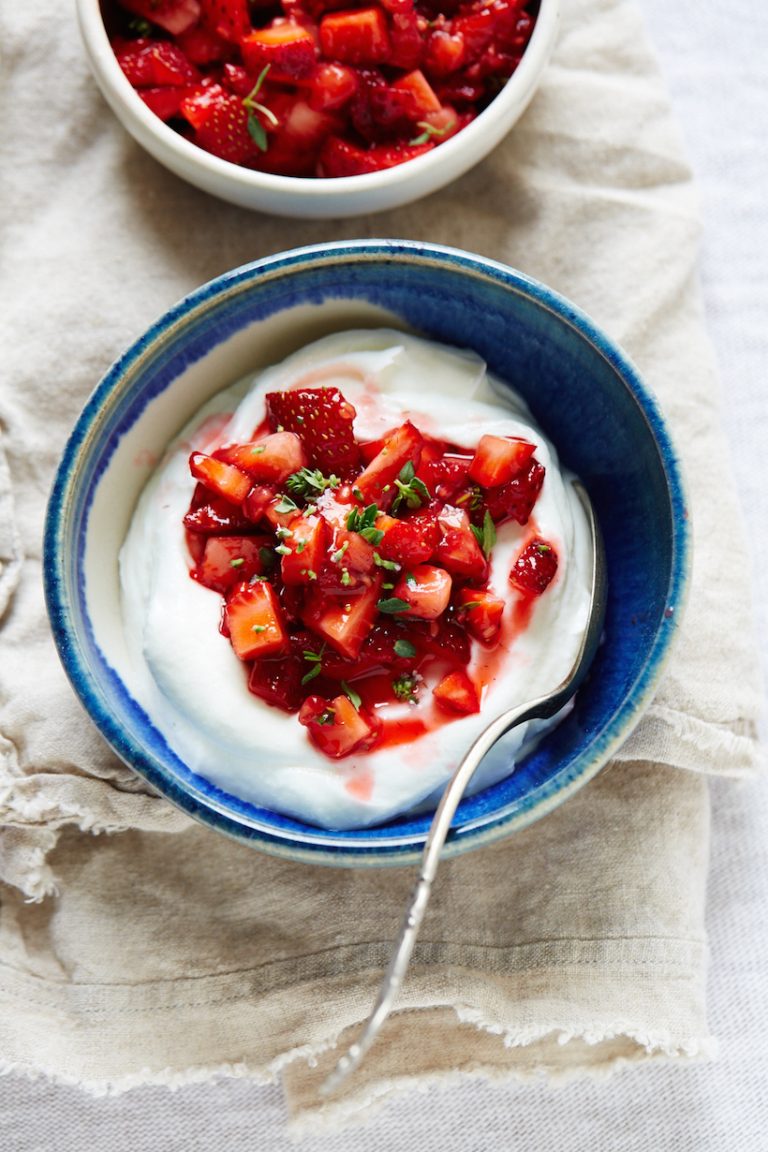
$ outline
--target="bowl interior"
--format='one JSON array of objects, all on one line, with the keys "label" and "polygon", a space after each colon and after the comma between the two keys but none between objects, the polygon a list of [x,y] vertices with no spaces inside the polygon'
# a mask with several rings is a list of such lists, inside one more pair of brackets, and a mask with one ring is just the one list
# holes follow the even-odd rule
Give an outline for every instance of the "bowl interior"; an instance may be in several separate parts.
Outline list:
[{"label": "bowl interior", "polygon": [[50,616],[64,666],[89,713],[117,752],[173,802],[223,831],[290,858],[337,864],[405,863],[415,856],[428,828],[429,816],[405,817],[370,830],[329,833],[236,799],[191,772],[175,755],[125,688],[121,676],[127,657],[119,605],[118,554],[137,498],[167,444],[205,400],[242,376],[331,331],[381,325],[398,327],[478,352],[496,375],[522,394],[567,465],[582,478],[595,505],[605,538],[609,578],[605,640],[571,713],[506,780],[461,802],[447,852],[487,842],[544,814],[597,771],[633,727],[653,691],[679,616],[687,570],[687,529],[683,494],[674,454],[655,405],[628,362],[583,315],[549,290],[502,266],[457,251],[382,240],[302,250],[248,265],[207,284],[171,310],[114,365],[89,401],[68,443],[51,499],[46,532],[45,580]]}]

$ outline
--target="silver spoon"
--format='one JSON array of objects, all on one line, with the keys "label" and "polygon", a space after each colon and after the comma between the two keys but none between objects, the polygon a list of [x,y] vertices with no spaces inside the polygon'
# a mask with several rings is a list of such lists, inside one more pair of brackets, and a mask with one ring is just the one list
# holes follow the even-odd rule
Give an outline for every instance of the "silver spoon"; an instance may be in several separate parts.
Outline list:
[{"label": "silver spoon", "polygon": [[432,821],[423,851],[420,874],[412,893],[388,967],[384,975],[376,1003],[359,1036],[320,1087],[320,1095],[332,1095],[359,1066],[392,1009],[405,974],[426,909],[441,853],[455,813],[468,785],[485,754],[510,729],[530,719],[551,717],[564,706],[580,686],[593,660],[602,634],[606,603],[605,554],[600,530],[589,497],[581,484],[575,480],[574,486],[586,512],[592,541],[591,601],[588,624],[574,664],[567,676],[553,691],[501,714],[481,733],[458,766],[446,787]]}]

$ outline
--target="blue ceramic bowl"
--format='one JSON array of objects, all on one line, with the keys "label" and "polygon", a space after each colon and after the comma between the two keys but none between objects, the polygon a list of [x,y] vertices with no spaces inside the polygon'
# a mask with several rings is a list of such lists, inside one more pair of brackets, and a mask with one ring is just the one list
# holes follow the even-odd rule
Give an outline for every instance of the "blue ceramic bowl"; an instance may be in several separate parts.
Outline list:
[{"label": "blue ceramic bowl", "polygon": [[485,845],[542,817],[597,773],[633,729],[657,687],[678,624],[687,582],[690,542],[679,464],[656,402],[624,355],[583,313],[548,288],[500,264],[456,250],[404,241],[360,241],[293,251],[238,268],[193,292],[153,325],[106,374],[88,402],[65,449],[49,505],[45,538],[45,585],[50,619],[62,662],[82,703],[116,753],[172,802],[208,825],[272,854],[304,862],[354,866],[410,863],[417,858],[429,824],[430,815],[397,819],[370,830],[327,832],[228,795],[194,773],[173,753],[113,670],[125,645],[119,606],[118,555],[137,497],[165,446],[208,398],[244,375],[331,331],[385,324],[477,351],[495,374],[521,393],[567,465],[583,479],[596,508],[606,542],[609,585],[605,640],[572,712],[506,780],[462,801],[445,850],[447,855]]}]

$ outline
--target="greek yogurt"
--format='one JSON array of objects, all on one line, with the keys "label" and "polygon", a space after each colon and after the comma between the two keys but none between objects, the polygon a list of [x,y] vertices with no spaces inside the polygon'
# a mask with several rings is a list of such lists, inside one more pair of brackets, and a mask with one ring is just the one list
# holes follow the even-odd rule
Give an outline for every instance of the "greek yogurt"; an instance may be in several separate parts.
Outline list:
[{"label": "greek yogurt", "polygon": [[[535,424],[523,403],[495,384],[480,357],[391,330],[355,330],[320,339],[255,377],[221,393],[184,430],[142,493],[120,555],[123,615],[130,646],[129,688],[176,753],[194,771],[231,795],[331,830],[364,827],[432,804],[472,741],[499,712],[549,691],[561,682],[574,663],[589,617],[591,556],[588,523],[569,474],[560,467],[555,450]],[[266,394],[285,388],[336,386],[357,411],[354,426],[357,440],[373,442],[408,419],[423,433],[472,453],[482,434],[530,440],[546,473],[534,512],[537,533],[554,544],[559,560],[556,579],[534,603],[523,627],[513,627],[515,596],[508,573],[532,529],[509,520],[498,526],[488,585],[507,601],[500,642],[489,650],[475,643],[468,673],[483,686],[481,712],[436,725],[414,740],[331,761],[313,746],[297,718],[256,698],[248,689],[244,667],[219,629],[222,598],[189,577],[191,560],[182,523],[194,486],[188,463],[191,451],[209,452],[224,442],[247,442],[264,419]],[[504,778],[554,721],[525,723],[512,731],[486,756],[472,784],[475,791]],[[407,719],[428,705],[404,702],[394,706]]]}]

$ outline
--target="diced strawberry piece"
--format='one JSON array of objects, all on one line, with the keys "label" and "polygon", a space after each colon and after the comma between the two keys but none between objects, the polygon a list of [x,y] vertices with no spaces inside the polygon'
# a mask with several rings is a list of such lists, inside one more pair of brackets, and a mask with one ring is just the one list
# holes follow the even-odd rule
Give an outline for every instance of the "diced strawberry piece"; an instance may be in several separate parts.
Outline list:
[{"label": "diced strawberry piece", "polygon": [[311,740],[324,754],[334,759],[339,759],[356,751],[367,751],[376,742],[380,729],[380,723],[375,715],[363,709],[357,710],[346,695],[339,695],[330,700],[317,696],[308,696],[299,712],[299,720],[307,729]]},{"label": "diced strawberry piece", "polygon": [[377,7],[359,9],[328,14],[322,17],[319,28],[321,53],[325,58],[353,65],[375,64],[389,60],[391,49],[386,18],[382,10]]},{"label": "diced strawberry piece", "polygon": [[358,656],[364,641],[375,623],[381,582],[381,577],[377,576],[365,590],[349,597],[328,597],[322,589],[312,589],[306,599],[303,614],[305,624],[324,639],[337,651],[347,657],[354,659]]},{"label": "diced strawberry piece", "polygon": [[225,60],[231,49],[225,40],[215,32],[203,27],[197,26],[191,28],[177,38],[176,42],[190,62],[198,66],[221,62]]},{"label": "diced strawberry piece", "polygon": [[354,436],[353,423],[356,413],[354,408],[335,387],[301,389],[266,394],[267,417],[272,428],[281,427],[297,434],[302,440],[311,465],[328,475],[334,473],[344,479],[353,474],[359,465],[359,451]]},{"label": "diced strawberry piece", "polygon": [[301,439],[292,432],[277,432],[253,443],[225,445],[215,451],[216,457],[236,466],[254,480],[270,482],[280,485],[289,476],[307,465],[307,459]]},{"label": "diced strawberry piece", "polygon": [[524,547],[514,563],[509,575],[509,582],[520,591],[527,594],[540,595],[545,591],[555,576],[558,565],[558,557],[553,545],[537,536]]},{"label": "diced strawberry piece", "polygon": [[324,177],[331,178],[365,174],[396,166],[418,157],[433,149],[434,144],[430,142],[412,146],[392,145],[372,147],[367,149],[361,148],[336,135],[328,137],[321,151],[318,163],[320,171]]},{"label": "diced strawberry piece", "polygon": [[457,602],[461,616],[469,633],[482,644],[487,647],[495,646],[500,634],[505,601],[487,590],[478,590],[465,587],[458,592]]},{"label": "diced strawberry piece", "polygon": [[293,501],[287,501],[282,495],[278,495],[269,501],[264,509],[263,515],[275,529],[284,528],[288,528],[297,514],[297,509],[295,505],[291,507]]},{"label": "diced strawberry piece", "polygon": [[377,547],[381,557],[407,567],[422,563],[430,559],[442,536],[442,532],[438,522],[438,505],[411,514],[406,518],[381,517],[376,526],[384,531],[384,536]]},{"label": "diced strawberry piece", "polygon": [[443,28],[438,28],[430,32],[426,40],[423,58],[423,66],[429,76],[435,78],[443,78],[458,71],[466,61],[466,51],[463,37]]},{"label": "diced strawberry piece", "polygon": [[441,442],[433,440],[426,440],[423,446],[421,459],[416,475],[426,486],[432,496],[444,501],[450,500],[465,484],[471,459],[471,455],[463,455],[446,451],[446,446]]},{"label": "diced strawberry piece", "polygon": [[402,600],[409,606],[409,617],[430,620],[435,620],[441,616],[449,603],[452,585],[452,578],[445,569],[431,565],[423,564],[416,566],[397,581],[391,595]]},{"label": "diced strawberry piece", "polygon": [[412,462],[414,469],[418,468],[423,440],[422,436],[416,427],[409,420],[386,438],[384,445],[376,457],[371,461],[357,480],[355,487],[361,492],[364,504],[375,503],[380,505],[390,503],[396,494],[395,481],[405,464]]},{"label": "diced strawberry piece", "polygon": [[226,90],[214,83],[182,101],[180,112],[195,129],[195,142],[211,154],[235,164],[245,165],[254,160],[260,155],[260,149],[248,130],[248,112],[241,98]]},{"label": "diced strawberry piece", "polygon": [[535,450],[535,446],[526,440],[518,438],[509,438],[486,434],[481,436],[469,469],[469,476],[477,483],[487,488],[493,488],[505,483],[520,472],[530,460]]},{"label": "diced strawberry piece", "polygon": [[288,77],[299,78],[308,75],[314,67],[317,53],[314,37],[307,29],[291,22],[273,23],[268,26],[251,32],[239,41],[246,69],[257,74],[268,64]]},{"label": "diced strawberry piece", "polygon": [[236,584],[249,581],[252,577],[263,574],[271,556],[271,541],[267,536],[208,536],[205,540],[204,551],[191,574],[195,580],[207,587],[224,594]]},{"label": "diced strawberry piece", "polygon": [[326,61],[317,65],[307,80],[309,91],[309,102],[311,107],[319,111],[335,111],[344,107],[352,98],[357,90],[358,84],[357,74],[351,67]]},{"label": "diced strawberry piece", "polygon": [[471,658],[471,647],[470,640],[464,629],[453,620],[444,618],[424,626],[423,631],[419,631],[419,640],[424,650],[433,655],[443,658],[449,658],[459,664],[468,664]]},{"label": "diced strawberry piece", "polygon": [[152,88],[174,86],[181,87],[199,82],[200,75],[178,46],[168,41],[139,40],[132,43],[128,42],[122,50],[116,53],[116,59],[129,82],[136,88]]},{"label": "diced strawberry piece", "polygon": [[157,25],[173,35],[180,35],[197,22],[201,10],[199,0],[121,0],[121,6],[128,11]]},{"label": "diced strawberry piece", "polygon": [[244,583],[236,587],[227,600],[224,615],[225,627],[233,648],[239,659],[246,661],[271,655],[286,649],[288,638],[279,601],[274,588],[263,579],[250,584]]},{"label": "diced strawberry piece", "polygon": [[279,126],[267,150],[261,157],[256,166],[261,170],[299,176],[313,176],[317,159],[321,146],[330,132],[338,127],[338,121],[329,114],[314,110],[307,101],[284,94],[271,100],[271,109],[278,116]]},{"label": "diced strawberry piece", "polygon": [[229,501],[213,493],[199,482],[195,489],[189,509],[183,520],[185,528],[191,533],[217,534],[247,531],[251,526],[250,522],[243,512]]},{"label": "diced strawberry piece", "polygon": [[423,656],[420,636],[414,629],[404,628],[387,619],[381,619],[374,626],[364,642],[356,660],[349,660],[330,652],[325,655],[322,664],[323,674],[332,679],[350,681],[377,668],[393,668],[397,670],[412,670]]},{"label": "diced strawberry piece", "polygon": [[510,518],[522,525],[527,523],[542,487],[545,475],[545,468],[533,457],[528,467],[506,483],[485,492],[485,505],[496,523]]},{"label": "diced strawberry piece", "polygon": [[429,114],[440,111],[441,106],[439,101],[424,75],[420,70],[416,69],[401,77],[392,84],[392,89],[408,96],[413,119],[420,119]]},{"label": "diced strawberry piece", "polygon": [[251,484],[249,477],[237,467],[203,453],[193,452],[190,457],[190,470],[194,478],[198,480],[214,493],[237,505],[241,504],[248,494]]},{"label": "diced strawberry piece", "polygon": [[391,50],[390,63],[406,72],[419,66],[423,53],[423,41],[419,24],[420,19],[412,6],[393,13],[390,22],[390,34]]},{"label": "diced strawberry piece", "polygon": [[426,113],[423,118],[423,122],[427,129],[432,129],[432,136],[438,138],[441,143],[455,135],[472,120],[471,116],[464,115],[460,116],[453,107],[444,104],[438,111]]},{"label": "diced strawberry piece", "polygon": [[305,659],[304,652],[317,650],[315,638],[307,631],[302,631],[289,636],[289,649],[278,656],[255,661],[251,669],[248,682],[249,690],[269,704],[290,713],[297,712],[306,696],[308,688],[301,682],[314,665]]},{"label": "diced strawberry piece", "polygon": [[254,87],[253,77],[240,65],[225,63],[221,71],[220,85],[229,91],[243,98],[248,97]]},{"label": "diced strawberry piece", "polygon": [[[370,575],[375,569],[374,547],[358,533],[334,526],[320,571],[318,584],[326,593],[344,596],[370,584]],[[346,512],[342,524],[346,522]]]},{"label": "diced strawberry piece", "polygon": [[275,486],[258,484],[251,487],[242,505],[243,512],[248,519],[254,523],[259,523],[266,515],[267,508],[277,496],[277,490]]},{"label": "diced strawberry piece", "polygon": [[181,103],[187,90],[179,87],[162,87],[160,88],[149,88],[137,89],[137,93],[149,109],[164,122],[178,115]]},{"label": "diced strawberry piece", "polygon": [[433,696],[436,704],[444,711],[451,713],[472,714],[480,711],[480,703],[477,690],[468,675],[462,669],[446,674],[433,690]]},{"label": "diced strawberry piece", "polygon": [[202,11],[202,21],[203,25],[225,39],[236,43],[251,30],[247,0],[200,0]]},{"label": "diced strawberry piece", "polygon": [[434,553],[434,559],[454,575],[483,582],[486,577],[488,567],[487,560],[471,529],[468,513],[459,508],[447,505],[442,510],[438,518],[443,536]]},{"label": "diced strawberry piece", "polygon": [[281,546],[290,550],[281,555],[281,572],[283,582],[288,585],[308,585],[316,581],[325,558],[327,525],[321,516],[312,516],[298,515],[290,522],[290,528],[286,530],[290,534],[283,537]]}]

